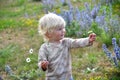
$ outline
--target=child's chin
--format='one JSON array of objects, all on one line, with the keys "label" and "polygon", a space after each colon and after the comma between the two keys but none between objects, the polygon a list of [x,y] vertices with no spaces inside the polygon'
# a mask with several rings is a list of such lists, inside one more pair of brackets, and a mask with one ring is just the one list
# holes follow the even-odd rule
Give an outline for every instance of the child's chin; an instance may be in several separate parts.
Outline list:
[{"label": "child's chin", "polygon": [[60,38],[63,39],[65,37],[63,36]]}]

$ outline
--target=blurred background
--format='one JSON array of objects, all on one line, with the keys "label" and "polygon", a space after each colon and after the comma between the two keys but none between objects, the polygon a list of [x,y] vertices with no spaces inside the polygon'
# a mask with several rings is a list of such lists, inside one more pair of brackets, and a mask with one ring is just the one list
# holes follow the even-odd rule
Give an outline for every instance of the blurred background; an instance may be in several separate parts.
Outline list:
[{"label": "blurred background", "polygon": [[0,0],[0,80],[45,80],[45,72],[39,70],[37,65],[38,61],[38,53],[40,46],[43,42],[43,41],[42,37],[38,34],[38,22],[41,17],[49,12],[52,12],[64,18],[67,24],[66,27],[66,37],[79,38],[86,37],[91,33],[93,32],[97,34],[97,39],[94,44],[90,47],[83,48],[77,49],[73,49],[71,50],[72,58],[72,64],[73,74],[74,80],[120,80],[120,0]]}]

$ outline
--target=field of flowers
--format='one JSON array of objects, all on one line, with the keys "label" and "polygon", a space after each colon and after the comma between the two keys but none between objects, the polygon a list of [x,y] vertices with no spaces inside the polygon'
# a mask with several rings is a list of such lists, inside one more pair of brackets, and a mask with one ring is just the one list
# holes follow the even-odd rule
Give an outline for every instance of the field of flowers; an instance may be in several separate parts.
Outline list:
[{"label": "field of flowers", "polygon": [[69,37],[77,38],[86,37],[91,33],[93,32],[97,34],[97,39],[93,45],[89,47],[77,49],[73,49],[71,50],[72,58],[72,64],[73,74],[74,80],[120,80],[120,0],[0,0],[0,80],[44,80],[45,78],[45,72],[39,70],[37,65],[38,59],[38,51],[43,41],[42,37],[38,34],[38,20],[45,14],[49,12],[52,12],[63,17],[67,23],[66,28],[66,36]]}]

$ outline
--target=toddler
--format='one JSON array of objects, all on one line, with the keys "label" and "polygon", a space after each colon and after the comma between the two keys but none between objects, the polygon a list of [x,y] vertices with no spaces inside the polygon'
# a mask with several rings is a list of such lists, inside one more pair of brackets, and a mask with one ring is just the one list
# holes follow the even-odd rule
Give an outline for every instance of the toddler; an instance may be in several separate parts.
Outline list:
[{"label": "toddler", "polygon": [[44,71],[46,71],[46,80],[73,80],[72,74],[71,59],[70,49],[75,48],[83,47],[92,45],[96,38],[96,34],[93,33],[88,36],[90,37],[77,39],[67,38],[63,37],[65,36],[65,31],[66,33],[65,28],[66,24],[63,18],[62,17],[57,15],[53,13],[49,13],[45,15],[39,20],[39,25],[38,29],[40,34],[43,36],[45,43],[42,44],[39,50],[38,59],[38,64],[39,68],[40,68]]}]

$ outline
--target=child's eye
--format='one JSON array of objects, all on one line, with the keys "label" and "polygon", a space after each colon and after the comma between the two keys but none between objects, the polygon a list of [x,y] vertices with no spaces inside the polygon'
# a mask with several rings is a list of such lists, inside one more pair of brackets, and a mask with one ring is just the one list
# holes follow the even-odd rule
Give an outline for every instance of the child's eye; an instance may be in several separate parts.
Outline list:
[{"label": "child's eye", "polygon": [[62,30],[62,28],[57,29],[60,30]]},{"label": "child's eye", "polygon": [[58,31],[64,30],[64,28],[62,26],[61,28],[57,28]]},{"label": "child's eye", "polygon": [[58,28],[57,30],[62,30],[62,28]]}]

